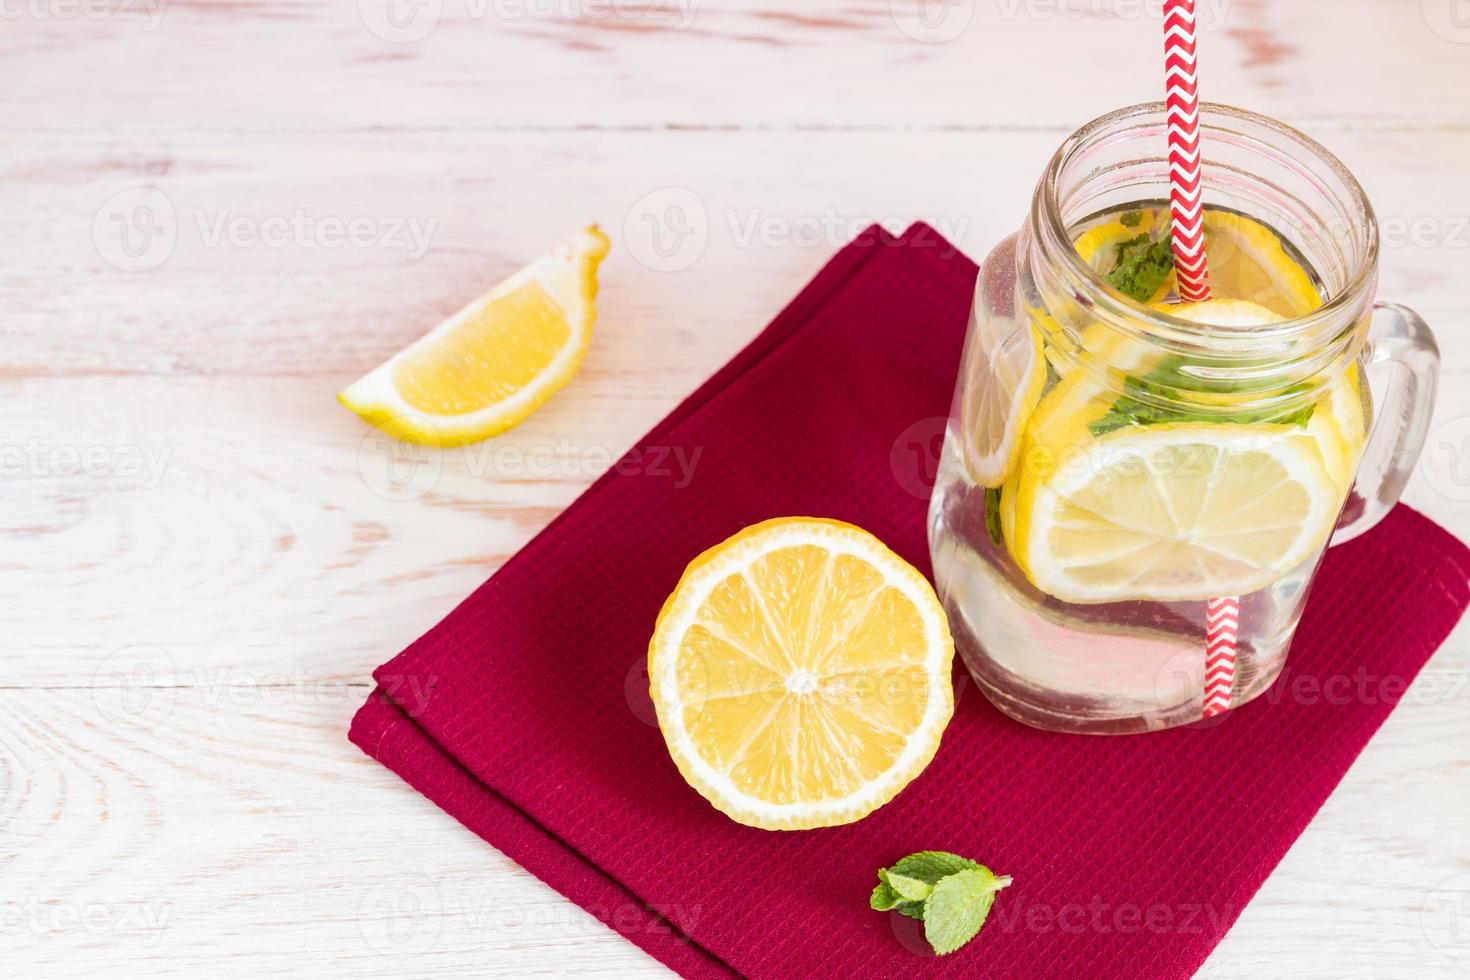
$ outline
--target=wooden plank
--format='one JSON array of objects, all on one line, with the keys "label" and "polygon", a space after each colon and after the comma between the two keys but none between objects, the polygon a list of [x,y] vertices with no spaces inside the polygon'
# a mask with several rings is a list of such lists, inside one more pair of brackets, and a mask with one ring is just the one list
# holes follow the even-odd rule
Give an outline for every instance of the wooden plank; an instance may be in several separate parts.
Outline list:
[{"label": "wooden plank", "polygon": [[[9,970],[16,976],[57,977],[111,973],[190,977],[209,971],[252,977],[318,975],[346,970],[355,976],[495,975],[616,977],[666,975],[652,961],[484,844],[344,741],[348,717],[367,688],[358,685],[325,698],[257,686],[216,702],[197,689],[159,690],[140,713],[138,691],[0,691],[0,862],[7,883],[2,928]],[[1204,977],[1456,977],[1458,965],[1431,945],[1435,891],[1460,869],[1451,856],[1470,851],[1470,829],[1460,817],[1470,800],[1461,743],[1466,704],[1460,700],[1407,704],[1395,715],[1208,963]],[[895,965],[908,955],[895,943]]]},{"label": "wooden plank", "polygon": [[305,700],[281,689],[251,687],[219,703],[191,691],[157,691],[148,711],[136,715],[117,692],[35,691],[0,693],[4,717],[0,724],[0,863],[7,881],[0,927],[9,975],[39,978],[114,975],[278,977],[340,974],[371,977],[516,975],[614,978],[663,972],[651,959],[469,833],[344,740],[348,718],[368,688],[360,686]]},{"label": "wooden plank", "polygon": [[[0,462],[4,469],[5,506],[0,516],[0,606],[5,610],[7,648],[20,655],[0,658],[0,685],[85,685],[138,667],[180,684],[214,690],[259,683],[329,684],[364,675],[432,626],[550,520],[679,399],[682,390],[609,371],[573,384],[523,425],[486,444],[443,451],[402,446],[379,437],[331,399],[340,377],[32,379],[1,384],[13,431],[26,434]],[[1470,503],[1448,495],[1462,489],[1440,472],[1432,481],[1419,474],[1409,499],[1461,536],[1470,535]],[[1462,627],[1433,661],[1440,670],[1470,670],[1470,627]],[[1442,418],[1470,415],[1464,384],[1446,386]],[[650,478],[679,480],[699,459],[671,455]]]},{"label": "wooden plank", "polygon": [[[917,1],[852,0],[808,14],[756,0],[448,0],[425,38],[398,45],[373,34],[389,2],[127,0],[83,6],[56,1],[0,9],[8,234],[0,238],[0,399],[0,598],[9,655],[0,659],[0,942],[16,975],[68,977],[98,973],[417,976],[664,976],[664,969],[479,841],[344,741],[372,667],[426,629],[578,494],[613,457],[750,337],[861,224],[927,218],[976,255],[1018,223],[1041,165],[1064,133],[1098,112],[1156,96],[1157,16],[1132,0],[951,0],[924,26]],[[1382,295],[1412,303],[1439,327],[1447,370],[1435,433],[1407,497],[1462,537],[1470,535],[1470,359],[1463,315],[1469,59],[1449,0],[1295,1],[1201,0],[1206,96],[1276,114],[1324,139],[1364,180],[1386,228]],[[1465,903],[1469,628],[1460,627],[1204,969],[1202,977],[1461,976],[1466,948],[1451,943],[1441,901]],[[421,455],[411,478],[330,395],[495,280],[590,219],[612,232],[596,345],[578,381],[523,426],[483,448]],[[115,222],[160,199],[178,221],[172,251],[125,253]],[[661,253],[650,233],[695,230]]]},{"label": "wooden plank", "polygon": [[[12,436],[0,441],[8,498],[0,523],[0,597],[14,646],[31,654],[0,660],[3,683],[85,684],[109,654],[138,645],[161,648],[173,666],[207,685],[224,668],[232,678],[359,676],[427,629],[563,507],[686,393],[755,333],[850,233],[875,218],[901,229],[911,215],[926,217],[976,253],[1011,229],[1053,140],[1047,134],[694,134],[443,135],[431,146],[399,136],[343,134],[312,144],[262,140],[235,154],[215,139],[177,140],[178,164],[160,179],[181,212],[213,207],[248,216],[414,214],[442,217],[436,246],[418,263],[390,250],[208,246],[201,234],[185,236],[158,270],[126,273],[107,265],[91,239],[89,204],[147,171],[119,173],[90,139],[55,137],[15,182],[22,232],[0,241],[5,268],[7,365],[0,383]],[[391,490],[386,447],[332,399],[337,390],[560,234],[584,222],[610,197],[623,201],[607,222],[618,243],[604,270],[596,343],[580,377],[525,425],[485,446],[422,455],[434,484]],[[1418,134],[1421,152],[1409,154],[1405,133],[1340,133],[1333,143],[1363,174],[1393,235],[1384,256],[1384,296],[1411,301],[1439,325],[1455,323],[1470,193],[1459,177],[1470,134]],[[1407,497],[1458,534],[1470,534],[1470,487],[1463,486],[1456,422],[1470,414],[1470,335],[1441,330],[1447,368],[1438,416],[1443,427]],[[690,200],[658,188],[696,187],[708,247],[660,259],[638,219]],[[557,188],[527,205],[518,185],[434,177],[443,159],[476,154],[503,161],[517,173],[555,172]],[[1470,659],[1462,633],[1436,662],[1454,668]],[[385,208],[382,188],[425,187]]]},{"label": "wooden plank", "polygon": [[[265,133],[247,141],[171,130],[100,141],[92,134],[31,135],[5,150],[8,211],[15,233],[0,240],[6,357],[0,376],[326,374],[335,382],[365,371],[534,255],[595,219],[615,238],[602,278],[601,315],[589,379],[611,370],[666,390],[684,390],[739,348],[833,252],[872,220],[900,230],[912,219],[928,220],[975,256],[1020,224],[1036,180],[1059,138],[1053,133],[349,133],[304,139]],[[1333,133],[1328,142],[1363,179],[1386,227],[1383,294],[1415,305],[1435,323],[1455,322],[1470,236],[1470,188],[1462,178],[1470,133]],[[1469,364],[1470,338],[1444,331],[1448,364]],[[354,245],[345,237],[364,222]]]},{"label": "wooden plank", "polygon": [[[811,126],[1040,127],[1065,130],[1113,107],[1160,98],[1158,0],[852,0],[802,14],[772,0],[436,0],[415,6],[384,0],[337,3],[297,0],[242,4],[194,0],[107,0],[86,5],[94,14],[63,16],[79,4],[16,4],[0,43],[11,84],[0,91],[0,109],[10,129],[121,131],[134,126],[173,126],[226,133],[333,128],[487,128]],[[1465,124],[1465,39],[1447,0],[1358,2],[1347,19],[1338,0],[1200,0],[1205,98],[1244,105],[1298,122]],[[388,25],[390,3],[406,25],[401,31]]]}]

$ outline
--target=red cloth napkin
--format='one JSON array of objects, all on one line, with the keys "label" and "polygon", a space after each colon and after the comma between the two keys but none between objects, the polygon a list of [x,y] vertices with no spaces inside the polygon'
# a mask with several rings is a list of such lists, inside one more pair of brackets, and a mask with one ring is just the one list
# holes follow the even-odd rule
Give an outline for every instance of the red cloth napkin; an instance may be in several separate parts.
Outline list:
[{"label": "red cloth napkin", "polygon": [[[753,344],[691,396],[604,477],[433,630],[374,673],[379,687],[354,719],[350,738],[474,831],[675,970],[689,977],[1183,977],[1193,974],[1318,809],[1470,600],[1470,551],[1421,515],[1401,506],[1371,534],[1331,552],[1320,573],[1283,677],[1269,693],[1214,724],[1131,737],[1095,738],[1038,732],[999,715],[958,671],[957,710],[934,763],[887,807],[851,826],[786,834],[742,827],[717,812],[680,779],[654,723],[642,667],[655,616],[688,559],[747,524],[778,515],[832,516],[864,526],[926,570],[925,501],[908,447],[938,435],[935,419],[948,411],[976,268],[931,229],[918,224],[898,239],[871,228],[841,253]],[[957,851],[1014,877],[977,940],[950,957],[925,959],[917,922],[867,908],[876,869],[920,848]],[[666,462],[676,448],[697,461],[691,481]]]}]

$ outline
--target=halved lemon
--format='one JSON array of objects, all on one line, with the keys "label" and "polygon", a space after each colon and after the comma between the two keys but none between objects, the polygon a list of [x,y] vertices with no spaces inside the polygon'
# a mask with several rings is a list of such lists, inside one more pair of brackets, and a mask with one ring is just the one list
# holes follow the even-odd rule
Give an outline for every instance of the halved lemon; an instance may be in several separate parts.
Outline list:
[{"label": "halved lemon", "polygon": [[964,433],[962,456],[973,480],[983,487],[1000,487],[1014,466],[1019,449],[1021,429],[1040,399],[1047,378],[1040,334],[1032,323],[996,322],[984,318],[976,320],[969,337],[963,365],[964,381],[961,408]]},{"label": "halved lemon", "polygon": [[457,445],[490,437],[521,422],[573,377],[587,352],[595,316],[596,270],[609,248],[608,238],[594,225],[511,276],[340,393],[339,400],[366,421],[401,439],[429,445]]},{"label": "halved lemon", "polygon": [[802,829],[851,823],[889,801],[926,767],[954,710],[950,672],[954,647],[942,608],[927,580],[868,532],[837,520],[784,518],[753,525],[695,558],[660,612],[649,649],[650,692],[667,746],[683,777],[714,806],[740,823],[767,829]]},{"label": "halved lemon", "polygon": [[1168,423],[1119,428],[1094,440],[1077,441],[1050,466],[1022,471],[1015,487],[1012,554],[1038,589],[1068,602],[1093,603],[1136,599],[1170,601],[1243,594],[1265,587],[1308,559],[1328,539],[1341,503],[1338,487],[1326,472],[1318,443],[1296,426],[1267,424]]}]

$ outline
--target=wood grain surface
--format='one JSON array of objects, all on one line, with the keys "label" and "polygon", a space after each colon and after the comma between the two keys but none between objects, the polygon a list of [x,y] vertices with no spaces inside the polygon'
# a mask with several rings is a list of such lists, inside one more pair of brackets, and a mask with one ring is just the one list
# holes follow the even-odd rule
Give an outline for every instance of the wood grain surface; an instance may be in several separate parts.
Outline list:
[{"label": "wood grain surface", "polygon": [[[428,628],[568,504],[634,440],[749,339],[863,225],[928,220],[973,255],[1018,226],[1040,168],[1065,134],[1102,110],[1159,97],[1158,5],[1144,0],[852,0],[797,8],[756,0],[0,0],[5,234],[0,242],[0,842],[0,973],[19,976],[663,976],[666,970],[455,823],[345,741],[372,668]],[[1460,536],[1470,536],[1470,336],[1464,328],[1470,258],[1470,15],[1459,0],[1199,0],[1204,97],[1247,106],[1305,127],[1345,160],[1366,185],[1385,229],[1381,295],[1413,305],[1437,327],[1446,365],[1435,427],[1406,499]],[[1205,967],[1205,977],[1461,977],[1470,965],[1470,628],[1453,636]],[[578,379],[525,424],[484,446],[433,453],[386,445],[334,402],[335,392],[522,263],[594,219],[612,234],[594,347]]]}]

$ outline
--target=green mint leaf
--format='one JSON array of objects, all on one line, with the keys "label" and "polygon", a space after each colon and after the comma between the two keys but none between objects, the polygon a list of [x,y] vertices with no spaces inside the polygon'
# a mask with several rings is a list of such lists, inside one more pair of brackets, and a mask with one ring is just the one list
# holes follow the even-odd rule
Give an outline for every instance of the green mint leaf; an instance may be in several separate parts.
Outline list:
[{"label": "green mint leaf", "polygon": [[933,883],[921,879],[900,874],[881,869],[878,873],[881,880],[885,883],[904,900],[921,902],[928,898],[933,889]]},{"label": "green mint leaf", "polygon": [[1116,245],[1114,267],[1104,277],[1109,284],[1141,304],[1149,301],[1173,268],[1174,259],[1168,237],[1152,242],[1146,232]]},{"label": "green mint leaf", "polygon": [[1120,223],[1126,227],[1131,228],[1137,227],[1140,223],[1142,219],[1142,215],[1141,211],[1130,211],[1123,213],[1120,217]]},{"label": "green mint leaf", "polygon": [[889,874],[896,874],[918,879],[934,886],[943,878],[962,870],[978,869],[982,866],[968,859],[949,852],[935,851],[922,851],[904,857],[887,870]]},{"label": "green mint leaf", "polygon": [[925,935],[937,955],[945,955],[956,950],[975,937],[988,915],[997,892],[1011,883],[1010,877],[997,877],[987,868],[971,860],[949,852],[925,851],[908,855],[889,868],[878,871],[879,882],[870,899],[871,908],[881,911],[894,911],[924,923]]},{"label": "green mint leaf", "polygon": [[875,887],[870,898],[870,907],[877,911],[887,911],[897,908],[903,901],[900,897],[885,880],[881,880],[879,885]]},{"label": "green mint leaf", "polygon": [[947,955],[962,947],[977,935],[989,914],[997,892],[1011,883],[1008,877],[997,878],[983,866],[955,872],[938,882],[924,905],[924,920],[925,937],[938,956]]},{"label": "green mint leaf", "polygon": [[1125,392],[1107,413],[1089,424],[1089,432],[1096,437],[1126,426],[1143,426],[1169,422],[1185,422],[1239,424],[1278,424],[1306,427],[1313,413],[1316,404],[1310,403],[1285,412],[1271,408],[1225,414],[1214,414],[1180,408],[1168,409],[1151,404],[1135,396],[1153,394],[1161,398],[1170,398],[1173,390],[1194,383],[1183,372],[1183,359],[1175,357],[1167,360],[1148,374],[1141,377],[1130,377],[1125,382]]},{"label": "green mint leaf", "polygon": [[1000,547],[1003,543],[1003,535],[1000,514],[1001,488],[986,488],[984,492],[985,518],[985,524],[991,540],[995,546]]}]

